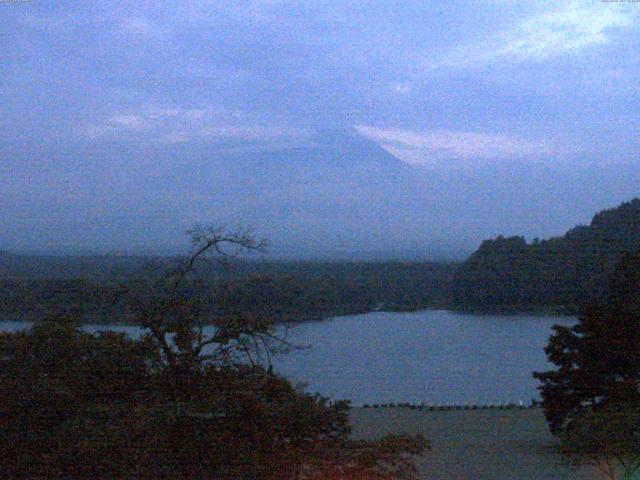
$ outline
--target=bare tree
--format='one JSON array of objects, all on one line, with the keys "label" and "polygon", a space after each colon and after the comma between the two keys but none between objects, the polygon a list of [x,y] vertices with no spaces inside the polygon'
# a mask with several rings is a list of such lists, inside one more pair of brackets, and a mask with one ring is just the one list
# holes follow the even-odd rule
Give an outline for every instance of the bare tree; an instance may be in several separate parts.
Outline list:
[{"label": "bare tree", "polygon": [[[190,231],[193,251],[176,263],[158,263],[148,266],[141,278],[122,287],[121,292],[127,300],[133,319],[148,331],[143,341],[149,342],[149,350],[157,357],[158,367],[155,371],[179,425],[197,430],[209,440],[190,444],[184,465],[198,465],[198,452],[205,452],[207,458],[215,451],[222,452],[216,468],[230,468],[229,475],[220,478],[287,478],[296,479],[343,478],[416,479],[418,472],[412,460],[429,448],[423,436],[389,435],[378,441],[356,441],[349,439],[348,401],[331,402],[319,396],[306,393],[271,371],[271,354],[299,347],[287,341],[286,332],[273,324],[276,319],[255,314],[217,315],[207,303],[208,289],[199,284],[199,267],[209,260],[224,266],[242,253],[265,253],[266,241],[254,239],[249,230],[230,232],[214,227],[199,227]],[[249,468],[250,475],[236,474]],[[228,452],[218,445],[233,446]],[[179,430],[183,442],[186,434]]]},{"label": "bare tree", "polygon": [[[198,267],[213,262],[226,269],[233,259],[248,253],[265,254],[267,246],[266,240],[256,240],[250,230],[227,231],[223,228],[208,226],[194,228],[188,232],[192,247],[190,254],[171,263],[162,262],[148,263],[139,279],[121,285],[119,292],[124,298],[131,319],[147,330],[146,338],[160,354],[158,361],[172,373],[171,380],[174,400],[179,407],[184,380],[206,365],[226,365],[238,362],[244,362],[252,365],[266,364],[267,372],[271,367],[271,358],[273,353],[296,347],[286,340],[286,329],[279,336],[275,331],[273,318],[252,314],[217,316],[208,305],[207,287],[199,282]],[[205,332],[206,325],[212,328]]]}]

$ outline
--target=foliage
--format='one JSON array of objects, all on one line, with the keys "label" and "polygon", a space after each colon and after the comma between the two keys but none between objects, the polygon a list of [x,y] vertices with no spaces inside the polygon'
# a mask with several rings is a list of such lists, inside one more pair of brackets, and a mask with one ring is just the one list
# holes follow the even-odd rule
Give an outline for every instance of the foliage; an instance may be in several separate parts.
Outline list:
[{"label": "foliage", "polygon": [[[630,479],[640,470],[640,403],[618,403],[608,405],[602,408],[586,411],[573,419],[572,426],[564,430],[561,435],[563,453],[575,464],[580,465],[585,464],[594,466],[601,471],[606,478],[613,480],[617,478]],[[616,476],[621,470],[621,477]]]},{"label": "foliage", "polygon": [[607,279],[625,252],[636,251],[640,246],[640,199],[637,198],[614,209],[603,211],[595,215],[589,226],[578,226],[568,231],[564,236],[527,244],[523,237],[499,238],[483,242],[479,249],[457,270],[452,286],[452,301],[457,306],[467,308],[526,308],[548,306],[573,310],[578,310],[585,304],[596,300],[603,303],[608,296]]},{"label": "foliage", "polygon": [[[155,395],[151,373],[147,366],[148,356],[144,343],[130,340],[120,334],[104,333],[94,336],[79,332],[71,324],[58,322],[39,325],[26,332],[0,334],[0,402],[3,469],[1,473],[4,478],[14,478],[20,476],[62,476],[70,474],[78,460],[75,450],[88,448],[101,439],[98,432],[112,426],[108,418],[121,420],[126,423],[131,414],[130,407],[155,404],[159,400]],[[100,423],[94,435],[71,441],[76,432],[86,427],[88,422]],[[126,449],[129,442],[119,443],[129,437],[120,431],[113,444]],[[98,454],[94,468],[99,469],[104,457]]]},{"label": "foliage", "polygon": [[[206,295],[208,300],[203,306],[209,309],[212,315],[269,314],[281,320],[294,321],[318,318],[322,316],[365,312],[380,307],[386,310],[409,310],[424,307],[442,307],[448,303],[448,288],[455,266],[446,264],[412,263],[314,263],[299,262],[277,263],[240,261],[231,259],[229,269],[214,263],[198,262],[196,267],[198,282],[190,282],[182,287],[185,292],[192,288],[195,295]],[[85,321],[104,321],[126,314],[112,302],[119,286],[117,280],[134,277],[142,266],[140,257],[28,257],[24,256],[4,261],[0,258],[0,317],[38,320],[53,308],[62,306],[81,315]],[[169,258],[148,259],[157,265],[160,271],[172,264]]]},{"label": "foliage", "polygon": [[542,404],[551,430],[561,438],[563,451],[573,463],[594,465],[607,477],[614,480],[620,470],[623,478],[632,478],[640,467],[640,349],[640,251],[634,254],[627,254],[616,267],[609,281],[609,293],[606,303],[586,307],[574,327],[556,326],[545,351],[550,361],[556,365],[556,370],[533,373],[542,382],[539,387],[543,400]]},{"label": "foliage", "polygon": [[606,304],[599,306],[593,305],[586,308],[574,327],[556,326],[545,351],[550,361],[558,367],[554,370],[533,374],[541,383],[540,388],[546,417],[553,432],[560,432],[573,417],[590,408],[611,403],[640,401],[640,351],[637,347],[640,343],[640,252],[632,255],[626,255],[616,269],[610,280],[610,294]]},{"label": "foliage", "polygon": [[[85,477],[280,479],[415,478],[416,471],[410,459],[428,448],[423,437],[388,436],[379,441],[354,441],[349,438],[348,402],[335,402],[303,392],[272,372],[267,361],[281,347],[291,347],[274,333],[272,317],[259,315],[210,316],[205,288],[194,295],[192,272],[209,252],[219,261],[226,261],[236,250],[259,250],[264,247],[245,232],[228,233],[211,228],[192,231],[193,254],[173,268],[151,268],[135,282],[119,289],[124,303],[135,320],[148,331],[137,341],[116,333],[85,334],[70,321],[44,322],[25,332],[0,334],[0,434],[4,440],[0,449],[3,460],[1,477]],[[202,325],[211,323],[216,327],[211,335],[204,335]]]}]

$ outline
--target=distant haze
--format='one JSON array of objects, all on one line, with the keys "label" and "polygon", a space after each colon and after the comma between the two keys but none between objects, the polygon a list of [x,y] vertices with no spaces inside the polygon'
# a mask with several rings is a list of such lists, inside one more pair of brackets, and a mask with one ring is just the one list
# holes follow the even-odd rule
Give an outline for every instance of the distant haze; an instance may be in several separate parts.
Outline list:
[{"label": "distant haze", "polygon": [[640,195],[640,117],[639,92],[640,5],[592,1],[399,2],[393,9],[382,2],[292,2],[267,0],[228,2],[195,0],[191,2],[88,2],[71,6],[60,2],[0,2],[0,28],[7,41],[0,45],[3,67],[0,71],[0,249],[26,253],[178,253],[187,247],[184,232],[195,223],[253,227],[256,236],[269,238],[273,258],[342,259],[448,259],[464,257],[484,239],[500,234],[533,237],[558,236],[576,224],[589,222],[595,212]]}]

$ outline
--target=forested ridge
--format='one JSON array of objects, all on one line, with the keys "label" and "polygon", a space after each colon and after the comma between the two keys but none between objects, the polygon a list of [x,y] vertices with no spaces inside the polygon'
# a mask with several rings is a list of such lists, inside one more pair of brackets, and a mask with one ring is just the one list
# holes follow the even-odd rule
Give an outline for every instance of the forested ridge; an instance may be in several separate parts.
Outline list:
[{"label": "forested ridge", "polygon": [[[208,293],[210,314],[233,315],[243,313],[262,314],[293,321],[315,319],[330,315],[358,313],[379,309],[402,311],[428,307],[445,307],[448,303],[449,285],[455,269],[455,264],[383,262],[379,263],[364,263],[342,262],[331,263],[295,262],[272,263],[247,261],[236,261],[224,268],[219,265],[203,263],[198,266],[200,282],[187,284],[186,288],[201,294],[204,289]],[[150,267],[157,268],[177,260],[172,258],[112,257],[50,257],[5,255],[0,257],[0,316],[4,319],[24,319],[39,318],[53,309],[70,309],[90,321],[121,321],[126,312],[118,297],[119,286]]]},{"label": "forested ridge", "polygon": [[[333,315],[359,313],[379,309],[395,311],[436,308],[491,310],[517,310],[550,309],[576,313],[587,302],[604,300],[608,294],[607,279],[624,254],[640,249],[640,199],[636,198],[617,207],[597,213],[588,226],[576,226],[562,236],[528,243],[524,237],[518,236],[486,240],[463,264],[396,262],[277,262],[234,260],[227,266],[205,263],[197,265],[200,281],[185,288],[208,292],[210,313],[217,315],[251,313],[271,315],[280,319],[298,321]],[[5,319],[23,319],[36,318],[53,309],[71,310],[92,321],[121,319],[120,314],[126,314],[126,307],[119,303],[117,293],[120,285],[149,269],[166,267],[180,257],[147,257],[112,255],[66,257],[14,255],[0,251],[0,318]]]},{"label": "forested ridge", "polygon": [[624,254],[640,249],[640,199],[636,198],[617,207],[596,213],[589,226],[575,226],[563,236],[529,243],[521,236],[507,238],[500,236],[494,240],[485,240],[473,255],[459,267],[455,274],[451,290],[452,305],[458,308],[497,309],[527,309],[545,307],[576,311],[585,303],[604,300],[608,294],[607,278]]}]

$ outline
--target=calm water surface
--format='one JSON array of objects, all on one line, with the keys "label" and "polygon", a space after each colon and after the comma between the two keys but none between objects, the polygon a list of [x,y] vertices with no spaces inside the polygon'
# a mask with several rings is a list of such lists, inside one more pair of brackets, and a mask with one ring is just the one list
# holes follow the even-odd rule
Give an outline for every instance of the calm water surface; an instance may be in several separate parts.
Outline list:
[{"label": "calm water surface", "polygon": [[[355,403],[418,402],[441,404],[479,404],[522,401],[526,403],[539,396],[531,371],[548,368],[543,350],[554,324],[570,325],[576,322],[573,317],[513,315],[480,315],[428,310],[408,313],[379,312],[334,318],[320,322],[308,322],[291,328],[287,338],[297,343],[311,345],[308,349],[277,357],[274,362],[276,370],[293,380],[308,383],[308,390],[336,399],[349,398]],[[86,330],[95,331],[109,328],[137,335],[141,331],[135,327],[121,326],[88,325]],[[18,330],[28,325],[23,322],[0,322],[1,330]]]}]

